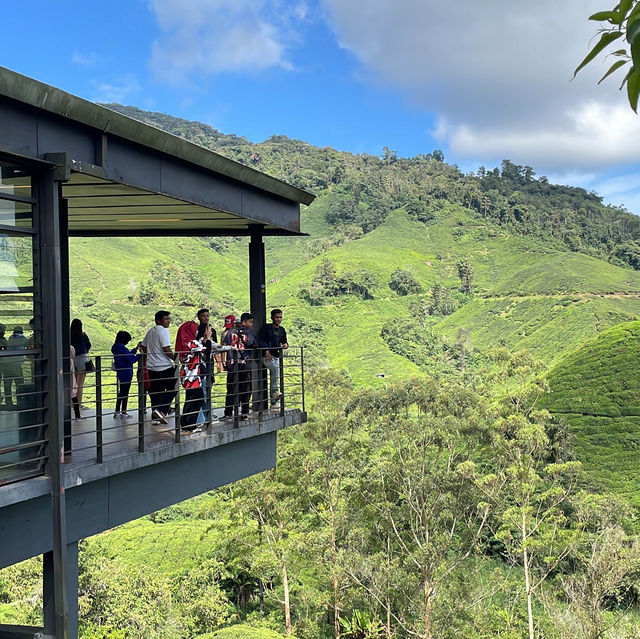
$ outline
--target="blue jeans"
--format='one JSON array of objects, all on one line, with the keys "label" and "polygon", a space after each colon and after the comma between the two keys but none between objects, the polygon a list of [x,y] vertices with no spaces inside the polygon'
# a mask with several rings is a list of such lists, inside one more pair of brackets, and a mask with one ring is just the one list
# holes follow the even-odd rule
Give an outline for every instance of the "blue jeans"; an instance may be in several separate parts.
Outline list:
[{"label": "blue jeans", "polygon": [[263,357],[263,364],[270,373],[270,379],[269,392],[270,400],[273,404],[275,394],[279,392],[279,383],[280,367],[279,358],[272,358],[270,361]]},{"label": "blue jeans", "polygon": [[205,375],[201,375],[201,386],[203,393],[203,402],[197,417],[197,423],[203,424],[207,422],[206,411],[207,413],[207,389],[209,382],[209,376]]}]

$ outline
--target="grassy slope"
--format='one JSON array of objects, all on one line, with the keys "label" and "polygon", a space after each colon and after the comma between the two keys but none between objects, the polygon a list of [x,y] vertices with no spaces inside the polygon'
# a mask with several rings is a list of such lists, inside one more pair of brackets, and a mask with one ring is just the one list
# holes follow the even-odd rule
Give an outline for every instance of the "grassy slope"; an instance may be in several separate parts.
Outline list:
[{"label": "grassy slope", "polygon": [[567,420],[576,438],[576,451],[588,474],[605,489],[626,496],[635,506],[640,506],[640,383],[640,321],[619,324],[584,344],[557,364],[549,373],[551,393],[542,400],[545,407]]},{"label": "grassy slope", "polygon": [[[456,262],[464,258],[470,260],[475,272],[476,296],[452,315],[434,323],[434,327],[453,341],[460,327],[470,332],[471,345],[482,350],[502,343],[512,349],[527,348],[550,363],[595,333],[617,323],[640,317],[640,296],[611,297],[607,295],[640,291],[640,274],[580,254],[561,252],[531,238],[517,238],[489,226],[481,226],[461,209],[452,216],[428,227],[409,219],[403,211],[393,212],[385,224],[363,237],[310,259],[272,284],[269,290],[270,298],[294,312],[320,319],[325,327],[329,360],[333,365],[349,367],[356,381],[371,382],[377,373],[404,375],[416,372],[417,367],[390,353],[380,337],[380,328],[390,317],[408,317],[410,304],[417,296],[398,297],[386,286],[392,271],[399,267],[410,270],[426,291],[437,281],[451,287],[458,285]],[[300,287],[310,282],[319,263],[325,256],[335,262],[337,271],[367,269],[375,273],[379,281],[374,300],[365,301],[347,298],[323,307],[307,307],[295,296]]]},{"label": "grassy slope", "polygon": [[[416,365],[390,351],[379,335],[387,319],[409,317],[409,305],[417,296],[399,297],[387,287],[391,273],[398,267],[410,270],[427,292],[436,281],[453,288],[458,284],[456,261],[465,258],[473,265],[475,296],[449,317],[433,321],[434,328],[453,341],[461,327],[470,333],[471,345],[482,350],[501,343],[513,349],[527,348],[551,363],[592,335],[614,324],[640,317],[640,298],[627,294],[640,290],[640,273],[623,269],[584,255],[562,251],[532,237],[516,237],[489,224],[482,224],[464,209],[452,207],[438,222],[427,226],[409,219],[402,209],[391,213],[385,224],[361,238],[318,254],[314,246],[328,232],[323,216],[331,196],[324,197],[303,213],[303,229],[312,237],[295,239],[267,238],[267,304],[284,306],[286,316],[312,319],[324,325],[327,360],[333,366],[347,368],[357,383],[376,383],[378,374],[402,376],[418,372]],[[233,240],[222,254],[214,251],[201,239],[182,238],[173,240],[125,239],[98,240],[78,239],[72,240],[72,313],[83,318],[98,351],[109,349],[114,331],[127,326],[137,340],[150,327],[155,307],[141,307],[126,299],[146,279],[149,267],[158,259],[177,260],[186,266],[197,267],[208,283],[211,304],[218,316],[247,309],[247,242]],[[378,277],[374,300],[361,300],[349,295],[323,307],[309,307],[296,296],[301,286],[309,284],[322,258],[333,260],[337,271],[367,269]],[[79,297],[86,286],[99,294],[99,303],[89,309],[80,307]],[[172,308],[176,322],[191,317],[195,308]]]}]

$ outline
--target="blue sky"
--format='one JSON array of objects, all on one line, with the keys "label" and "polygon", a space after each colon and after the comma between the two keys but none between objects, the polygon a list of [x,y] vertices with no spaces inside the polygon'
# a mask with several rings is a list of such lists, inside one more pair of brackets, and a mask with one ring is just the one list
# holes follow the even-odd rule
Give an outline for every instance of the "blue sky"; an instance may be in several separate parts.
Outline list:
[{"label": "blue sky", "polygon": [[278,133],[346,151],[380,154],[385,145],[406,157],[442,148],[447,159],[465,170],[497,165],[503,157],[530,166],[553,181],[594,189],[611,202],[640,213],[639,144],[640,125],[614,81],[595,86],[602,69],[587,69],[570,83],[572,71],[587,50],[596,28],[585,19],[593,11],[609,7],[600,0],[565,0],[559,16],[557,0],[486,0],[458,0],[457,4],[422,0],[128,0],[87,3],[29,0],[4,8],[1,65],[90,100],[122,103],[205,122],[224,132],[242,135],[256,142]]}]

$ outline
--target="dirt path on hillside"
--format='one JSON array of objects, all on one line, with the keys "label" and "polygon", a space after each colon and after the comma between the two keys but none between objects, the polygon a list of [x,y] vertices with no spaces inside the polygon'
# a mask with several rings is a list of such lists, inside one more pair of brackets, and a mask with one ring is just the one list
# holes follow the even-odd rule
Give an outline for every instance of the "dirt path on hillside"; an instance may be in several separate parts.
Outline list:
[{"label": "dirt path on hillside", "polygon": [[509,299],[526,301],[527,300],[552,299],[564,299],[569,297],[573,297],[583,299],[606,298],[640,298],[640,291],[636,292],[624,292],[602,293],[583,292],[577,293],[576,292],[540,294],[531,294],[521,295],[517,294],[478,296],[476,300],[485,300],[489,301],[500,300],[509,300]]}]

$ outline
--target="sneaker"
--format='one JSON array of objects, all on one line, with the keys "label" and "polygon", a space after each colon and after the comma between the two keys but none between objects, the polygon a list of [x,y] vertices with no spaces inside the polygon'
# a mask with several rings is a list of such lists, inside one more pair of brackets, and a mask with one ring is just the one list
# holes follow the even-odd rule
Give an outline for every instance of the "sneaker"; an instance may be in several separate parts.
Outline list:
[{"label": "sneaker", "polygon": [[132,419],[130,418],[134,417],[126,412],[122,412],[120,415],[120,419]]},{"label": "sneaker", "polygon": [[239,419],[245,421],[243,420],[248,420],[248,415],[244,414],[240,414],[242,415],[239,415]]},{"label": "sneaker", "polygon": [[231,415],[224,415],[220,418],[221,422],[222,420],[227,421],[233,419],[233,416]]},{"label": "sneaker", "polygon": [[151,424],[154,425],[159,425],[162,423],[158,420],[152,420]]},{"label": "sneaker", "polygon": [[277,392],[272,396],[271,401],[272,404],[276,402],[282,398],[283,396],[283,394],[281,392]]},{"label": "sneaker", "polygon": [[120,419],[122,418],[121,413],[114,412],[113,417],[115,419]]}]

